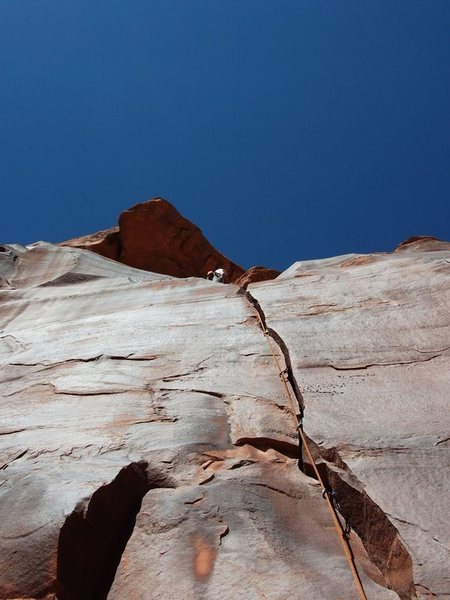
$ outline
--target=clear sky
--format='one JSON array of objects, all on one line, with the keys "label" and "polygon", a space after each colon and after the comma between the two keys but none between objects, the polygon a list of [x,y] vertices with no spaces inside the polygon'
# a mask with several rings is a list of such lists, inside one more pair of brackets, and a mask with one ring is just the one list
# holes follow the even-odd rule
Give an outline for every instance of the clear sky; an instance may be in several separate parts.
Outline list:
[{"label": "clear sky", "polygon": [[0,241],[28,243],[40,239],[59,241],[113,226],[121,210],[157,195],[170,200],[184,216],[195,222],[218,249],[243,266],[262,264],[283,269],[298,260],[348,253],[390,250],[410,235],[425,234],[450,239],[450,0],[0,0],[0,203]]}]

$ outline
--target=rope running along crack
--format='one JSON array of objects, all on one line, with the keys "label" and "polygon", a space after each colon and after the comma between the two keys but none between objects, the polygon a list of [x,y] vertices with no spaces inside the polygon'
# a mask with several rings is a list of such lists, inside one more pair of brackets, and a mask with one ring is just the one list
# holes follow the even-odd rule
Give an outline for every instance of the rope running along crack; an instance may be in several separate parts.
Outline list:
[{"label": "rope running along crack", "polygon": [[[305,435],[303,429],[303,406],[300,406],[300,398],[294,399],[293,394],[289,388],[288,381],[286,374],[289,374],[289,365],[284,369],[282,369],[278,358],[273,348],[271,341],[273,337],[265,322],[265,318],[258,301],[247,291],[241,288],[239,291],[253,307],[256,313],[259,325],[264,335],[272,356],[286,395],[289,401],[290,409],[295,422],[295,427],[299,434],[303,446],[306,452],[317,479],[323,490],[322,495],[326,501],[345,556],[346,558],[360,596],[364,600],[368,600],[354,560],[349,541],[338,515],[333,499],[333,492],[327,489],[322,478],[312,455]],[[295,382],[292,378],[290,383],[294,391],[297,391]],[[302,412],[300,418],[295,404],[296,400]]]}]

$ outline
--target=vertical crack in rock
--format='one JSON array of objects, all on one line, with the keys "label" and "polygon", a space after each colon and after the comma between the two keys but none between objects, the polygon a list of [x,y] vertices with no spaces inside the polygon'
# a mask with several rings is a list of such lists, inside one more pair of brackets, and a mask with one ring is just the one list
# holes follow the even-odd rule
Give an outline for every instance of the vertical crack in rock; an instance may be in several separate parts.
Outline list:
[{"label": "vertical crack in rock", "polygon": [[247,300],[254,308],[257,312],[260,318],[266,332],[275,342],[279,348],[284,358],[286,369],[287,379],[292,389],[298,404],[300,417],[303,417],[304,407],[304,402],[302,394],[294,375],[291,362],[289,350],[284,341],[275,330],[267,326],[265,315],[257,299],[249,292],[243,288],[240,288],[239,293],[244,295]]},{"label": "vertical crack in rock", "polygon": [[132,463],[122,469],[111,483],[102,486],[93,494],[88,502],[82,501],[67,518],[61,529],[58,544],[57,575],[57,596],[59,600],[106,600],[126,545],[133,531],[143,497],[150,489],[174,487],[165,475],[158,471],[150,469],[145,461]]},{"label": "vertical crack in rock", "polygon": [[[347,526],[351,527],[360,538],[372,563],[376,566],[384,577],[387,587],[395,591],[401,600],[410,600],[416,597],[413,576],[413,566],[411,557],[401,539],[398,531],[383,511],[369,496],[364,490],[363,486],[340,456],[336,448],[322,448],[306,435],[311,451],[325,485],[334,492],[339,504],[339,511]],[[267,325],[265,314],[257,299],[248,291],[242,288],[237,292],[243,295],[258,313],[265,332],[274,340],[283,355],[286,366],[287,379],[298,403],[300,417],[304,417],[305,407],[303,396],[294,375],[288,347],[279,334]],[[300,439],[299,444],[299,469],[312,478],[317,479],[312,466],[304,459]],[[248,439],[246,443],[253,444]]]}]

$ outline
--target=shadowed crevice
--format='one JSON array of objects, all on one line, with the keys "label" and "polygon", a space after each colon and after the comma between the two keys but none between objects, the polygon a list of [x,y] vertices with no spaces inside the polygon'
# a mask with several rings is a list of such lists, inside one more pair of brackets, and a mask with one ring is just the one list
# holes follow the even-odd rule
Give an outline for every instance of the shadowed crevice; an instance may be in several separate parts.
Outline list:
[{"label": "shadowed crevice", "polygon": [[58,547],[57,572],[57,600],[106,600],[123,552],[135,526],[136,517],[140,509],[143,497],[151,488],[174,487],[162,472],[149,469],[148,465],[145,461],[131,464],[123,468],[112,482],[99,488],[91,497],[89,501],[80,503],[67,518],[60,532]]},{"label": "shadowed crevice", "polygon": [[[348,527],[354,530],[361,540],[372,563],[379,569],[385,580],[387,587],[395,591],[401,600],[409,600],[416,598],[413,574],[413,565],[411,557],[401,539],[399,532],[381,508],[370,497],[364,490],[360,482],[340,456],[336,449],[322,449],[308,437],[308,444],[313,454],[315,462],[326,488],[333,491],[333,497],[338,505],[338,510]],[[305,458],[303,462],[303,472],[311,477],[316,478],[313,468]]]}]

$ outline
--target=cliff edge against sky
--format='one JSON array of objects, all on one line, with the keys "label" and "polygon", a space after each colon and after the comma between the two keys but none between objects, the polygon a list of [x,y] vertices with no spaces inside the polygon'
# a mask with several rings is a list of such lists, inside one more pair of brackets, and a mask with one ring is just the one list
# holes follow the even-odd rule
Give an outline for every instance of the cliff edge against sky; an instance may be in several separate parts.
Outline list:
[{"label": "cliff edge against sky", "polygon": [[202,233],[200,229],[179,213],[172,204],[161,198],[155,198],[149,201],[138,204],[120,214],[118,226],[89,235],[66,241],[62,245],[87,249],[106,257],[130,266],[153,272],[171,275],[177,277],[206,277],[208,271],[221,267],[226,270],[228,281],[240,285],[273,278],[279,275],[279,271],[262,267],[254,267],[246,272],[242,267],[232,262],[212,246]]},{"label": "cliff edge against sky", "polygon": [[[392,253],[354,255],[297,263],[273,280],[249,284],[247,292],[237,284],[220,285],[199,277],[225,259],[203,244],[196,226],[184,226],[185,237],[159,224],[153,232],[157,257],[145,246],[145,258],[135,264],[148,230],[147,204],[122,214],[119,229],[60,245],[0,246],[0,377],[2,382],[0,436],[0,598],[61,600],[180,599],[358,599],[358,594],[319,485],[297,431],[298,415],[304,416],[304,431],[321,476],[334,496],[368,600],[446,598],[450,592],[448,573],[450,536],[448,503],[450,462],[448,394],[450,379],[450,244],[423,238],[412,239]],[[244,270],[227,262],[232,278],[242,277]],[[189,255],[190,265],[181,264],[179,256]],[[297,403],[293,411],[286,388]]]}]

